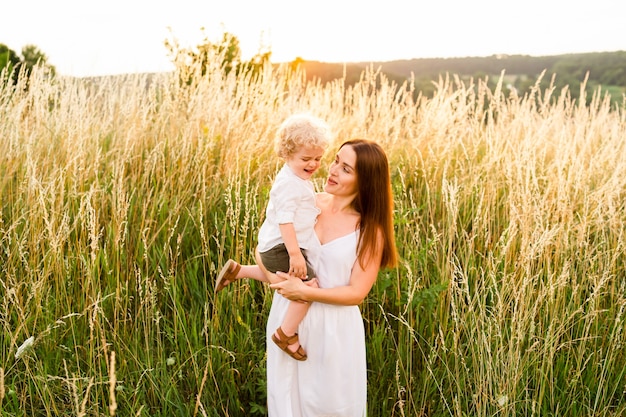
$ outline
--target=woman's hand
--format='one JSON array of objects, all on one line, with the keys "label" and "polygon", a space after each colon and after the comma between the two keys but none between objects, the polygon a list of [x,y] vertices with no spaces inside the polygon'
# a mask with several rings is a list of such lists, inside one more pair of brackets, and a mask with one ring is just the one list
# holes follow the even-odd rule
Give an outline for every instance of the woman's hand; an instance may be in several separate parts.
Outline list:
[{"label": "woman's hand", "polygon": [[276,276],[282,279],[283,281],[269,285],[271,288],[275,290],[284,297],[292,301],[307,302],[306,297],[306,291],[308,287],[318,288],[319,286],[317,278],[314,278],[308,281],[304,282],[299,278],[283,272],[277,272]]}]

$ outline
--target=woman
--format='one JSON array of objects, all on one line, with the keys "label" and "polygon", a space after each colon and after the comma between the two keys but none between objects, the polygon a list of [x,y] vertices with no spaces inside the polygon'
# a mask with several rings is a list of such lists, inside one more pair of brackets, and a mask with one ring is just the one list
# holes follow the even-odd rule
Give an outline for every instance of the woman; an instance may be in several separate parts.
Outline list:
[{"label": "woman", "polygon": [[393,229],[393,201],[387,157],[381,147],[374,142],[359,139],[346,142],[341,146],[329,170],[329,174],[323,193],[318,193],[316,200],[320,211],[315,228],[319,243],[318,251],[311,251],[311,262],[317,274],[317,282],[308,284],[297,278],[279,272],[275,275],[285,280],[271,285],[276,290],[267,324],[268,340],[281,322],[291,300],[312,303],[299,328],[300,343],[307,348],[308,361],[298,362],[286,355],[273,343],[267,343],[267,368],[268,414],[272,417],[310,417],[314,416],[361,417],[366,415],[367,382],[366,373],[365,341],[363,321],[358,305],[366,298],[378,275],[380,268],[395,266],[397,259]]}]

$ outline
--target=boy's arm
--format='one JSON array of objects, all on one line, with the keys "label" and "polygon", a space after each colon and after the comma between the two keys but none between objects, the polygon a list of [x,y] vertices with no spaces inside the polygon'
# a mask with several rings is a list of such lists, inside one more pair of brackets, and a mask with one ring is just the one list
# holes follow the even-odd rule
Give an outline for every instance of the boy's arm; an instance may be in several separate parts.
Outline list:
[{"label": "boy's arm", "polygon": [[290,269],[288,273],[301,278],[306,278],[307,270],[305,259],[300,249],[293,223],[284,223],[279,225],[280,232],[289,255],[290,261]]}]

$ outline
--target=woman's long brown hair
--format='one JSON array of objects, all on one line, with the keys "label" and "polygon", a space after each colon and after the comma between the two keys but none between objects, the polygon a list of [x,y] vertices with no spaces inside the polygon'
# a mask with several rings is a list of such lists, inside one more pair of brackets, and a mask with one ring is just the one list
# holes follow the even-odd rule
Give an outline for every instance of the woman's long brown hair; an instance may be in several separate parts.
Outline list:
[{"label": "woman's long brown hair", "polygon": [[363,268],[371,257],[378,249],[380,232],[383,238],[382,258],[380,268],[395,267],[397,263],[397,255],[393,223],[393,201],[388,160],[384,150],[375,142],[363,139],[354,139],[343,143],[340,147],[349,146],[356,152],[356,164],[355,169],[357,174],[358,194],[353,203],[355,209],[361,214],[359,240],[357,256]]}]

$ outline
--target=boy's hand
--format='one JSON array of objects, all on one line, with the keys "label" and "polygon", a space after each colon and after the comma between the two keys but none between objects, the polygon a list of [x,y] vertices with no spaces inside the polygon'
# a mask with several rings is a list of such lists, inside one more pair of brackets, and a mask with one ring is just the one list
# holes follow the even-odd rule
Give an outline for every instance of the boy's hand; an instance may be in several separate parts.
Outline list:
[{"label": "boy's hand", "polygon": [[290,268],[288,273],[292,275],[302,279],[306,279],[307,271],[306,262],[304,257],[301,252],[299,252],[293,255],[290,255]]}]

